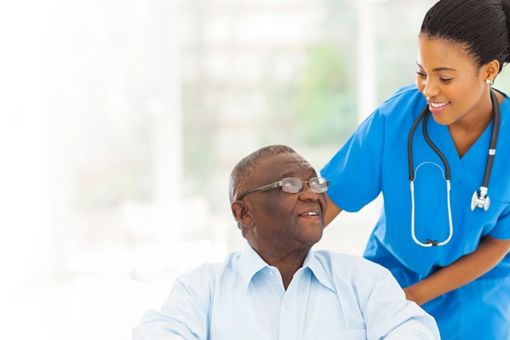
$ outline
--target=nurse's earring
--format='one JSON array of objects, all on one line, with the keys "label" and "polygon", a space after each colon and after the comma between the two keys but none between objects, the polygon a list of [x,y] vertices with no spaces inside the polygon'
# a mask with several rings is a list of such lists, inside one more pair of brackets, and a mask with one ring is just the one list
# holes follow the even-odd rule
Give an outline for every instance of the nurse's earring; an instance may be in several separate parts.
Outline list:
[{"label": "nurse's earring", "polygon": [[490,79],[486,79],[486,84],[490,86],[492,86],[494,83],[494,81]]}]

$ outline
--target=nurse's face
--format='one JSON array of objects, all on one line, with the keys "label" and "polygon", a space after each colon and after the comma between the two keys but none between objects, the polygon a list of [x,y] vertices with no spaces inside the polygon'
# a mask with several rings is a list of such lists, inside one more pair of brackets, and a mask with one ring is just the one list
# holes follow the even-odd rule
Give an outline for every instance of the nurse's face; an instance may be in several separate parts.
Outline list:
[{"label": "nurse's face", "polygon": [[462,44],[448,40],[421,35],[419,39],[419,45],[417,63],[418,68],[416,82],[419,91],[425,96],[434,120],[439,124],[448,125],[461,124],[470,125],[478,119],[480,115],[490,114],[491,108],[489,89],[486,80],[495,78],[495,74],[491,76],[487,69],[487,64],[479,67],[474,58],[470,55]]}]

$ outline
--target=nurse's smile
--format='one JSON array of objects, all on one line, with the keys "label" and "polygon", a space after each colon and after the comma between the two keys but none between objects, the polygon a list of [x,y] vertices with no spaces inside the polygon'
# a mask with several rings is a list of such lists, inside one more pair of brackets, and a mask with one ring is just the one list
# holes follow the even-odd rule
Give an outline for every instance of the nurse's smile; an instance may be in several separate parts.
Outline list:
[{"label": "nurse's smile", "polygon": [[441,113],[449,107],[450,102],[429,102],[429,110],[430,110],[432,114],[439,114]]}]

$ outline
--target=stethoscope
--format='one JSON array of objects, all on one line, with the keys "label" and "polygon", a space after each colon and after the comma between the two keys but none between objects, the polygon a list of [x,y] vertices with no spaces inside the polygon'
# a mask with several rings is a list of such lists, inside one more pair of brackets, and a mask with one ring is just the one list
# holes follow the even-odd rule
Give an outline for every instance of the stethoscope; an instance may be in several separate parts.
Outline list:
[{"label": "stethoscope", "polygon": [[[444,155],[437,146],[433,143],[428,134],[427,124],[430,116],[430,112],[427,104],[421,113],[414,122],[408,136],[408,144],[407,148],[411,199],[411,231],[412,237],[415,243],[423,247],[442,246],[447,244],[451,239],[453,235],[453,226],[450,199],[450,191],[451,187],[450,183],[451,175],[449,163]],[[413,138],[416,129],[423,118],[422,131],[423,135],[427,143],[433,150],[441,160],[445,169],[443,173],[446,182],[447,202],[449,226],[449,235],[445,240],[440,241],[428,239],[423,242],[416,237],[415,228],[415,210],[414,187],[415,173],[413,161]],[[485,173],[482,184],[478,190],[473,193],[471,203],[471,211],[475,210],[476,208],[480,208],[487,212],[490,206],[490,199],[488,195],[488,186],[490,178],[495,155],[497,142],[500,128],[500,108],[495,94],[491,89],[490,94],[493,111],[493,124],[491,137],[485,169]]]}]

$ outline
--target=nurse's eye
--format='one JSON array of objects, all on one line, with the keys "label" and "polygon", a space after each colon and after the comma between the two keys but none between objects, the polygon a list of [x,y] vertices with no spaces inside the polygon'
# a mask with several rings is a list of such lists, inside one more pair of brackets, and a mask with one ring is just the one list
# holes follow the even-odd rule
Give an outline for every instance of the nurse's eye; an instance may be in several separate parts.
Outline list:
[{"label": "nurse's eye", "polygon": [[454,78],[444,77],[440,77],[441,82],[446,83],[448,83],[452,81],[453,79]]},{"label": "nurse's eye", "polygon": [[420,71],[418,71],[416,72],[417,76],[422,78],[426,77],[425,73]]}]

